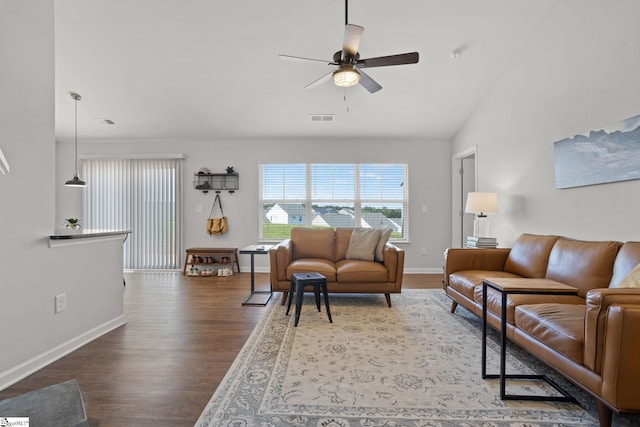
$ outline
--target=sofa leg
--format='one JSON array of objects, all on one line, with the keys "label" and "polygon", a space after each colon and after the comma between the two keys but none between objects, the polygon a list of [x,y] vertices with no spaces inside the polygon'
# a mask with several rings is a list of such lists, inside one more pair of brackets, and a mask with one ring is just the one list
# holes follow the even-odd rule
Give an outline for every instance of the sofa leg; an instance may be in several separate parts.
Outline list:
[{"label": "sofa leg", "polygon": [[281,305],[284,306],[287,300],[288,294],[290,292],[283,292],[283,296],[282,298]]},{"label": "sofa leg", "polygon": [[602,402],[596,399],[596,405],[598,413],[599,419],[599,423],[600,427],[611,427],[612,421],[612,410]]},{"label": "sofa leg", "polygon": [[388,307],[391,307],[391,304],[390,293],[385,293],[385,297],[387,302]]},{"label": "sofa leg", "polygon": [[451,309],[450,312],[453,313],[454,313],[458,305],[459,304],[455,301],[452,301]]}]

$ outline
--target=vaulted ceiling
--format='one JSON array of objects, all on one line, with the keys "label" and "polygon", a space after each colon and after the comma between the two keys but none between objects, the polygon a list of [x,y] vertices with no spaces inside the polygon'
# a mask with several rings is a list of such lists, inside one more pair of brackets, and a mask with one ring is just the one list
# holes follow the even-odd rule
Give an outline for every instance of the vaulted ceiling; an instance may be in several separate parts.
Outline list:
[{"label": "vaulted ceiling", "polygon": [[[361,137],[451,139],[502,74],[537,35],[558,0],[350,0],[348,22],[365,27],[360,49],[362,58],[418,51],[421,59],[418,64],[366,69],[367,73],[384,87],[373,95],[360,86],[342,89],[329,82],[312,90],[303,88],[332,69],[321,63],[297,63],[278,60],[279,54],[329,60],[341,48],[345,22],[345,0],[225,0],[55,0],[56,26],[55,42],[56,134],[58,140],[74,140],[74,102],[68,92],[78,92],[84,99],[78,103],[78,134],[81,141],[190,140],[214,140],[242,138],[342,138]],[[333,122],[312,122],[311,114],[334,114]],[[456,60],[451,55],[456,48],[463,52]],[[116,124],[104,124],[107,118]]]}]

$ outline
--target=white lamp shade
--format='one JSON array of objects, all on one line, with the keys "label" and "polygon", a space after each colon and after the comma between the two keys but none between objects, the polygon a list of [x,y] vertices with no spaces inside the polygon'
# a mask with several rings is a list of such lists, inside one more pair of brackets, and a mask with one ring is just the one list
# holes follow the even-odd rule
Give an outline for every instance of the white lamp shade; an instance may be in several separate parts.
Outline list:
[{"label": "white lamp shade", "polygon": [[497,197],[497,193],[487,192],[468,192],[465,210],[466,213],[474,213],[482,215],[489,213],[497,213],[498,209]]}]

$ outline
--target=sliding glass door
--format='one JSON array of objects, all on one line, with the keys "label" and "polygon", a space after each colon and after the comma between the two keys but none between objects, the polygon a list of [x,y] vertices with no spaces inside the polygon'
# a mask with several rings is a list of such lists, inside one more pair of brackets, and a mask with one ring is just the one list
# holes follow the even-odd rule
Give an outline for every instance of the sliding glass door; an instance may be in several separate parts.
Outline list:
[{"label": "sliding glass door", "polygon": [[89,229],[129,229],[133,231],[124,246],[124,269],[179,269],[181,262],[181,217],[182,159],[162,159],[91,159],[83,160],[83,176],[87,182],[84,200],[84,226]]}]

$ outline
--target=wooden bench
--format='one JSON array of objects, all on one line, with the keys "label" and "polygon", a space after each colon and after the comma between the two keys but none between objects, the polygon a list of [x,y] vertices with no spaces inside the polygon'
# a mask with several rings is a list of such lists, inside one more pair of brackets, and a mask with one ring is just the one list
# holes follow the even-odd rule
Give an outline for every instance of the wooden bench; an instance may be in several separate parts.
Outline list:
[{"label": "wooden bench", "polygon": [[195,259],[196,256],[207,257],[229,257],[231,267],[233,270],[234,264],[237,266],[237,272],[240,273],[240,267],[238,257],[238,248],[190,248],[186,249],[186,253],[183,271],[183,275],[186,275],[188,265],[192,265],[196,264]]}]

